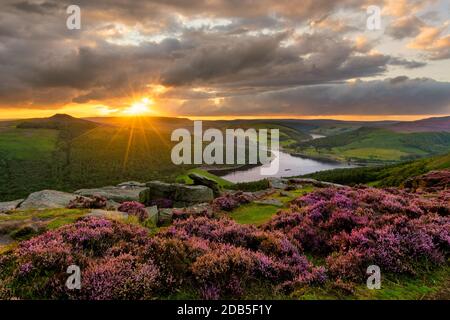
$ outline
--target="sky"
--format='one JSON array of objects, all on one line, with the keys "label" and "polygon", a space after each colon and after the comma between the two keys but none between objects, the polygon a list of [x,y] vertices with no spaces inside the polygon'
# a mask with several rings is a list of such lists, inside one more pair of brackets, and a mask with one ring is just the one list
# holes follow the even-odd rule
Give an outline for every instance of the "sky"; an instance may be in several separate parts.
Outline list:
[{"label": "sky", "polygon": [[[312,118],[361,119],[413,119],[450,114],[450,0],[289,0],[65,0],[0,0],[0,119],[43,117],[58,113],[68,113],[78,117],[135,115],[184,116],[198,119],[275,117],[280,118]],[[78,4],[81,14],[81,29],[71,30],[67,26],[67,7]],[[378,29],[376,11],[373,6],[380,10]]]}]

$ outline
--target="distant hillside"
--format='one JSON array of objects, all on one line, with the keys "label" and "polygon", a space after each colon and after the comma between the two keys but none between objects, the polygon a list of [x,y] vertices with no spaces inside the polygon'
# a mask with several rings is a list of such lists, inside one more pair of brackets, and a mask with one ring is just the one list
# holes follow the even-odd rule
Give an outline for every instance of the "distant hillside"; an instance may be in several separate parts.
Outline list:
[{"label": "distant hillside", "polygon": [[388,129],[398,132],[450,132],[450,116],[448,117],[437,117],[420,120],[408,122],[400,122],[389,126]]},{"label": "distant hillside", "polygon": [[257,130],[262,129],[279,129],[280,137],[280,146],[286,146],[304,141],[311,140],[311,136],[309,134],[291,127],[275,123],[269,120],[264,121],[260,120],[256,121],[242,120],[232,120],[230,121],[205,121],[203,122],[205,129],[206,127],[217,128],[222,130],[229,129],[236,129],[240,128],[245,130],[251,128],[253,128]]},{"label": "distant hillside", "polygon": [[119,127],[140,127],[149,129],[153,129],[163,131],[173,130],[177,128],[185,128],[189,129],[193,125],[192,121],[186,118],[164,117],[94,117],[90,118],[85,118],[85,120],[104,125],[107,125]]},{"label": "distant hillside", "polygon": [[72,116],[65,114],[55,114],[54,116],[47,118],[40,118],[24,120],[17,125],[17,128],[22,129],[50,129],[62,131],[62,134],[66,137],[64,138],[72,139],[80,135],[86,131],[91,130],[98,126],[96,123],[89,121],[72,117]]},{"label": "distant hillside", "polygon": [[363,127],[353,131],[297,144],[294,149],[298,153],[308,156],[317,157],[330,158],[342,161],[351,161],[381,163],[411,160],[423,157],[441,154],[450,151],[450,132],[422,132],[404,133],[387,130],[383,128],[375,128]]},{"label": "distant hillside", "polygon": [[365,167],[346,169],[341,169],[329,170],[306,175],[307,177],[330,182],[349,185],[353,185],[362,183],[380,187],[397,186],[402,185],[408,178],[413,177],[435,170],[450,169],[450,153],[439,156],[401,163],[394,165],[374,167]]}]

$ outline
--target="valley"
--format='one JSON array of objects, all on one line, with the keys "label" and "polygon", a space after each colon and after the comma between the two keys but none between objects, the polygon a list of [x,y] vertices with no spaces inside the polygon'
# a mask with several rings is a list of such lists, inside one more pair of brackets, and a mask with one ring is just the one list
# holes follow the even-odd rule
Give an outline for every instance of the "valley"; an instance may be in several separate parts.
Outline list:
[{"label": "valley", "polygon": [[[71,191],[84,187],[93,187],[119,183],[128,180],[144,180],[159,179],[167,181],[175,181],[176,177],[196,165],[173,165],[171,159],[171,149],[176,144],[169,140],[172,131],[181,127],[193,131],[193,122],[187,119],[179,118],[150,117],[76,119],[66,115],[56,115],[49,118],[0,122],[0,200],[5,201],[21,198],[32,192],[48,188],[66,191]],[[204,128],[217,128],[221,130],[237,128],[267,128],[280,130],[280,146],[286,154],[286,159],[293,159],[292,166],[287,164],[282,176],[297,175],[330,168],[328,160],[337,161],[335,167],[346,167],[349,162],[367,165],[385,165],[445,153],[450,149],[450,132],[404,132],[390,131],[396,125],[391,122],[366,123],[325,120],[233,120],[231,121],[205,121]],[[312,159],[304,162],[325,161],[323,165],[318,165],[306,171],[297,171],[295,166],[303,166],[303,162],[292,157],[288,153]],[[432,119],[434,124],[439,123],[438,129],[449,130],[449,118]],[[311,140],[319,132],[329,136]],[[239,181],[258,180],[258,177],[240,179]],[[408,124],[410,131],[417,123]],[[396,126],[403,127],[407,125],[403,123]],[[422,120],[419,130],[424,127]],[[363,167],[358,172],[365,172]]]}]

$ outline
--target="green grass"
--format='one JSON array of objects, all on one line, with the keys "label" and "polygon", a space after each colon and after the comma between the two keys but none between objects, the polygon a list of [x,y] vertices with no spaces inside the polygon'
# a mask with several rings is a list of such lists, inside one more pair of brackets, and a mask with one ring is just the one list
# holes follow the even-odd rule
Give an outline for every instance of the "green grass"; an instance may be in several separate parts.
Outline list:
[{"label": "green grass", "polygon": [[[27,220],[52,222],[59,219],[69,219],[70,221],[69,223],[75,221],[79,217],[85,214],[88,210],[59,208],[57,209],[33,210],[18,211],[14,211],[9,214],[0,216],[0,222],[9,221],[20,221]],[[71,218],[75,218],[72,221]]]},{"label": "green grass", "polygon": [[308,156],[318,156],[341,160],[350,160],[364,162],[395,162],[420,158],[421,157],[445,153],[450,150],[450,133],[446,132],[434,132],[402,133],[381,129],[364,127],[356,130],[320,139],[296,144],[294,150]]},{"label": "green grass", "polygon": [[[125,127],[99,126],[80,133],[79,126],[75,126],[77,130],[67,129],[69,133],[60,130],[4,128],[0,132],[0,201],[8,201],[25,197],[32,192],[45,189],[55,189],[69,192],[82,188],[96,187],[111,185],[130,180],[146,181],[153,180],[165,180],[174,181],[175,177],[193,166],[175,166],[171,160],[171,149],[173,144],[170,140],[170,132],[163,128],[152,128],[151,124],[143,123],[133,125],[130,119],[130,126]],[[76,137],[72,139],[75,133]]]},{"label": "green grass", "polygon": [[15,160],[50,160],[52,153],[55,149],[58,136],[58,131],[45,129],[21,129],[11,128],[0,133],[0,158],[14,161]]},{"label": "green grass", "polygon": [[346,149],[341,150],[337,148],[333,151],[343,156],[348,159],[365,159],[373,161],[389,161],[396,160],[400,161],[403,158],[408,156],[409,154],[403,151],[393,149],[377,148],[372,148],[364,147],[366,148]]},{"label": "green grass", "polygon": [[[281,208],[277,206],[260,204],[253,203],[249,203],[241,206],[234,210],[229,214],[230,218],[241,224],[249,224],[260,225],[270,220]],[[279,191],[269,196],[265,197],[265,199],[276,199],[281,201],[286,206],[289,202],[298,197],[306,194],[314,190],[314,187],[310,186],[305,186],[304,188],[287,192],[291,196],[280,196]]]},{"label": "green grass", "polygon": [[390,274],[381,277],[381,289],[377,290],[369,290],[365,284],[361,284],[355,287],[353,293],[347,293],[335,288],[329,283],[322,287],[312,287],[302,288],[294,292],[290,297],[295,299],[308,300],[340,299],[351,300],[412,300],[433,299],[437,298],[442,299],[450,299],[450,295],[448,289],[450,278],[450,266],[446,266],[430,271],[423,271],[415,276],[411,276],[403,275],[401,276]]},{"label": "green grass", "polygon": [[272,217],[273,217],[280,208],[276,206],[268,205],[264,205],[251,203],[247,204],[241,206],[236,209],[229,215],[232,219],[241,224],[250,224],[259,225],[264,223],[268,221]]}]

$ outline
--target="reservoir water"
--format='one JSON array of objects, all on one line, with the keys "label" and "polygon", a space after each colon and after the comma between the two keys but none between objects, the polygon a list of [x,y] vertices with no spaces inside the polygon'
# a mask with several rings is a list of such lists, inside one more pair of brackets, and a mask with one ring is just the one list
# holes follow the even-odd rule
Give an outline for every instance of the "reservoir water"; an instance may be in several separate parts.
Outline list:
[{"label": "reservoir water", "polygon": [[[317,160],[291,155],[285,152],[280,151],[279,153],[280,163],[278,172],[274,175],[271,176],[261,175],[261,166],[251,168],[244,170],[236,170],[221,177],[232,182],[244,182],[255,181],[271,177],[286,177],[297,176],[330,169],[355,167],[357,165],[352,164],[328,161]],[[323,138],[324,136],[315,134],[311,135],[313,139]]]}]

